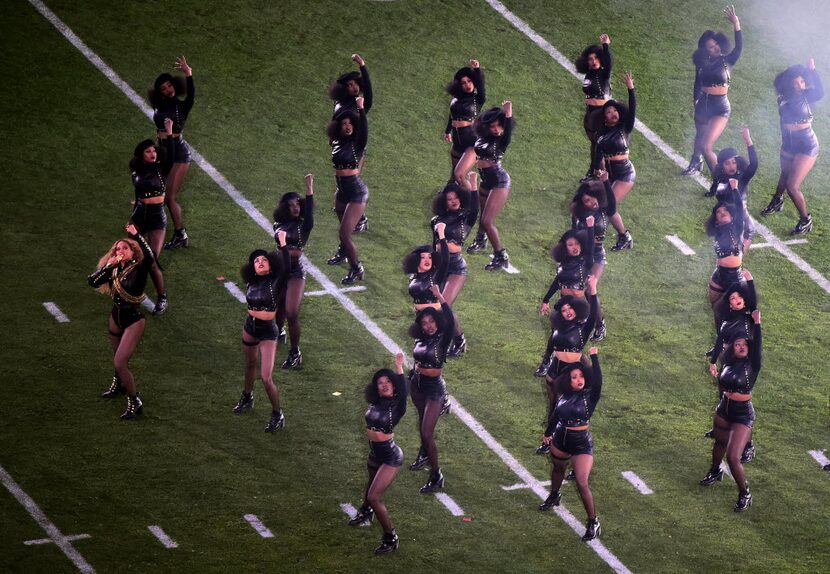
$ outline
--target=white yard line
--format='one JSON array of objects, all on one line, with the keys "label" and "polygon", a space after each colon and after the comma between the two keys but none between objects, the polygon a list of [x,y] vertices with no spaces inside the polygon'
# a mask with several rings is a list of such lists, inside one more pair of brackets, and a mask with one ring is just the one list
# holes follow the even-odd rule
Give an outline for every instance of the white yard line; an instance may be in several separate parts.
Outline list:
[{"label": "white yard line", "polygon": [[[582,78],[570,61],[546,40],[536,32],[525,22],[513,13],[497,0],[484,0],[496,11],[577,79],[581,82]],[[784,241],[779,239],[764,225],[751,217],[755,224],[756,231],[781,254],[807,275],[820,287],[826,292],[830,294],[830,282],[807,262],[793,252]],[[679,167],[686,167],[686,159],[674,150],[654,132],[638,119],[635,126],[638,131]],[[699,183],[703,188],[708,190],[711,183],[697,174],[693,179]]]},{"label": "white yard line", "polygon": [[141,305],[151,313],[155,310],[155,304],[148,298],[146,297],[142,300]]},{"label": "white yard line", "polygon": [[637,489],[640,493],[645,495],[652,494],[654,491],[649,488],[645,483],[637,474],[632,471],[625,471],[621,473],[624,478]]},{"label": "white yard line", "polygon": [[340,506],[341,510],[351,519],[355,518],[357,514],[357,510],[352,504],[348,503],[341,503]]},{"label": "white yard line", "polygon": [[[54,543],[54,541],[50,538],[44,538],[42,539],[37,539],[25,541],[22,543],[25,545],[38,545]],[[78,535],[68,535],[63,538],[68,541],[73,541],[91,538],[91,535],[87,534],[80,534]]]},{"label": "white yard line", "polygon": [[[808,243],[808,239],[793,239],[789,240],[782,241],[783,244],[788,245],[804,244]],[[754,243],[750,245],[751,249],[765,248],[770,247],[775,247],[770,243]]]},{"label": "white yard line", "polygon": [[58,322],[63,323],[70,322],[70,319],[60,309],[54,302],[44,302],[43,306]]},{"label": "white yard line", "polygon": [[450,512],[454,516],[463,516],[464,512],[458,504],[447,494],[443,492],[436,492],[435,496]]},{"label": "white yard line", "polygon": [[[353,286],[351,287],[340,288],[339,290],[341,293],[356,292],[368,290],[366,286]],[[303,294],[306,296],[320,296],[331,295],[327,290],[317,290],[315,291],[307,291]]]},{"label": "white yard line", "polygon": [[261,521],[256,515],[252,514],[245,514],[244,518],[254,529],[261,537],[266,538],[273,538],[274,536],[272,532]]},{"label": "white yard line", "polygon": [[173,539],[168,536],[160,526],[156,525],[149,525],[148,530],[163,544],[165,548],[170,549],[178,548],[178,544]]},{"label": "white yard line", "polygon": [[814,450],[812,451],[808,451],[811,457],[823,467],[830,464],[830,459],[827,458],[822,451],[818,450]]},{"label": "white yard line", "polygon": [[225,288],[229,291],[231,295],[235,298],[241,303],[246,303],[246,297],[235,283],[228,281],[223,284]]},{"label": "white yard line", "polygon": [[0,465],[0,480],[13,497],[25,508],[30,515],[46,533],[51,541],[69,558],[82,573],[91,574],[96,571],[92,567],[72,545],[70,540],[78,538],[64,536],[55,524],[51,522],[33,499],[26,493],[21,488],[4,468]]},{"label": "white yard line", "polygon": [[690,256],[695,255],[695,251],[684,242],[676,235],[666,235],[665,238],[677,248],[682,254]]},{"label": "white yard line", "polygon": [[[502,486],[500,487],[506,491],[510,491],[522,489],[527,489],[531,488],[531,485],[523,483],[516,483],[512,485]],[[543,486],[550,486],[551,482],[550,479],[546,481],[540,481],[539,484]]]}]

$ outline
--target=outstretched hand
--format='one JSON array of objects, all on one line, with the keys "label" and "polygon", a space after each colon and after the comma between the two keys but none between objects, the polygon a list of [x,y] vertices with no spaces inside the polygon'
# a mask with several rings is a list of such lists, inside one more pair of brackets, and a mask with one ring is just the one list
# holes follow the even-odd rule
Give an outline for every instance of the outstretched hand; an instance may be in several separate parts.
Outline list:
[{"label": "outstretched hand", "polygon": [[187,77],[192,76],[192,68],[188,64],[184,55],[178,57],[176,62],[175,67],[183,72]]},{"label": "outstretched hand", "polygon": [[355,62],[361,67],[365,66],[365,62],[363,58],[357,53],[353,54],[352,53],[351,59]]},{"label": "outstretched hand", "polygon": [[736,31],[740,29],[740,24],[736,12],[734,5],[730,5],[725,7],[724,12],[724,17],[732,23],[734,28]]}]

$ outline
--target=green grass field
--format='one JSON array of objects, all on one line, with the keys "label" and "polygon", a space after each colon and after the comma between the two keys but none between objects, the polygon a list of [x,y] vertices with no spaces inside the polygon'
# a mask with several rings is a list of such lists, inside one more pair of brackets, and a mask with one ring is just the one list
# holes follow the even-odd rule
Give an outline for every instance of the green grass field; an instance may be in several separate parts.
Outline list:
[{"label": "green grass field", "polygon": [[[2,319],[0,410],[0,464],[65,535],[89,534],[71,544],[97,572],[523,572],[610,571],[608,564],[557,516],[536,511],[540,498],[529,489],[503,490],[522,481],[458,416],[442,417],[437,430],[446,490],[470,520],[453,515],[433,497],[417,493],[427,474],[403,470],[385,496],[402,543],[391,557],[372,557],[381,529],[349,529],[340,503],[359,505],[365,478],[364,385],[376,369],[394,364],[390,352],[332,296],[306,297],[303,304],[303,369],[276,373],[288,424],[274,437],[261,432],[270,410],[259,382],[253,415],[230,414],[242,386],[241,326],[246,312],[218,278],[240,282],[237,271],[251,250],[274,242],[207,174],[193,163],[181,197],[193,247],[163,254],[171,306],[166,316],[150,318],[132,367],[146,405],[143,418],[128,424],[117,419],[124,405],[98,399],[112,372],[106,324],[110,301],[85,285],[87,273],[122,231],[133,194],[127,165],[135,143],[154,134],[150,120],[26,1],[14,0],[0,23],[0,124]],[[549,464],[534,453],[543,428],[545,397],[541,381],[531,377],[544,347],[548,324],[536,311],[553,273],[548,248],[570,224],[566,207],[587,164],[579,82],[483,0],[260,2],[120,2],[49,0],[47,6],[140,95],[183,53],[193,67],[198,97],[186,129],[189,142],[268,219],[281,193],[302,190],[304,172],[315,173],[318,212],[307,255],[336,284],[346,271],[324,265],[336,246],[337,221],[329,209],[334,184],[324,130],[332,109],[325,90],[334,77],[353,68],[352,52],[364,55],[376,89],[364,178],[370,189],[370,231],[356,239],[367,270],[365,291],[347,294],[400,348],[410,351],[411,304],[399,261],[411,247],[429,241],[429,201],[448,176],[445,84],[468,58],[479,58],[487,76],[488,106],[512,99],[517,126],[505,163],[514,183],[498,224],[518,275],[485,273],[486,255],[466,256],[471,273],[457,306],[471,350],[448,366],[445,375],[453,397],[537,480],[549,480]],[[633,252],[611,254],[600,288],[610,335],[599,345],[606,385],[592,424],[596,447],[591,481],[607,549],[631,572],[818,572],[830,569],[830,478],[807,452],[830,447],[829,293],[773,247],[754,249],[744,258],[758,285],[765,332],[765,363],[756,388],[758,458],[746,467],[755,503],[743,516],[731,512],[738,491],[731,480],[706,489],[697,485],[709,466],[711,443],[701,435],[709,427],[716,393],[702,354],[711,344],[712,324],[705,288],[715,260],[702,223],[713,205],[670,159],[638,132],[631,143],[638,183],[620,209],[636,240]],[[693,141],[691,52],[704,28],[729,29],[719,2],[699,0],[676,5],[655,0],[608,0],[602,3],[507,1],[505,5],[571,61],[603,32],[610,34],[615,58],[615,94],[623,95],[622,71],[633,70],[641,120],[684,157]],[[753,216],[767,203],[778,176],[779,127],[771,80],[780,69],[814,56],[823,79],[830,83],[830,51],[823,42],[828,24],[821,1],[736,3],[746,41],[729,94],[734,113],[719,145],[742,148],[739,127],[749,125],[762,161],[748,200]],[[55,544],[24,545],[48,535],[5,489],[0,489],[0,572],[78,572]],[[828,166],[824,152],[803,187],[816,224],[805,243],[790,248],[826,280],[830,274]],[[416,411],[412,406],[395,433],[410,462],[418,449]],[[798,217],[789,200],[783,213],[761,221],[783,240]],[[830,143],[830,101],[814,110],[819,141]],[[563,503],[581,523],[585,516],[574,485],[565,485]],[[655,493],[643,496],[620,475],[634,470]],[[262,539],[242,517],[254,513],[275,535]],[[179,547],[167,550],[147,529],[160,525]],[[685,257],[664,237],[678,234],[697,254]],[[55,302],[72,321],[59,324],[41,305]]]}]

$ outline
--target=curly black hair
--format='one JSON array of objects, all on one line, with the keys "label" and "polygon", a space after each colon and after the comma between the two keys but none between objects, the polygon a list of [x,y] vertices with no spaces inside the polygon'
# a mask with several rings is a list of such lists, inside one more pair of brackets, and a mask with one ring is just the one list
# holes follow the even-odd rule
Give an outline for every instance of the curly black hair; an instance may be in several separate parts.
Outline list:
[{"label": "curly black hair", "polygon": [[589,70],[588,65],[588,57],[593,54],[601,61],[603,50],[602,45],[594,44],[585,48],[575,62],[576,71],[582,74],[586,74]]},{"label": "curly black hair", "polygon": [[580,245],[580,256],[588,253],[593,247],[589,242],[589,231],[582,229],[583,230],[570,229],[564,233],[556,244],[551,248],[551,255],[556,262],[561,263],[569,257],[566,244],[567,240],[571,238],[576,238]]},{"label": "curly black hair", "polygon": [[441,216],[446,215],[448,211],[446,203],[446,198],[448,193],[452,192],[456,193],[461,205],[460,209],[464,210],[469,206],[471,193],[455,182],[449,182],[432,200],[431,208],[434,215]]},{"label": "curly black hair", "polygon": [[806,80],[811,77],[810,70],[805,66],[800,64],[791,66],[787,68],[776,76],[773,82],[776,93],[782,96],[789,97],[795,93],[796,89],[793,85],[793,80],[800,76]]},{"label": "curly black hair", "polygon": [[692,60],[695,65],[699,66],[706,62],[709,57],[706,48],[706,42],[712,38],[719,45],[722,54],[727,55],[731,50],[731,43],[728,37],[722,32],[711,30],[707,30],[699,37],[697,50],[693,53]]},{"label": "curly black hair", "polygon": [[410,327],[408,331],[411,337],[415,339],[424,339],[429,337],[422,330],[421,322],[424,317],[428,315],[433,318],[437,326],[436,335],[443,332],[448,327],[445,323],[443,315],[433,307],[426,307],[417,312],[414,323]]},{"label": "curly black hair", "polygon": [[175,90],[175,94],[174,99],[186,95],[186,79],[182,76],[175,76],[166,72],[161,74],[155,79],[153,87],[148,90],[148,100],[150,104],[154,109],[158,109],[166,98],[161,92],[161,85],[168,81],[171,82]]},{"label": "curly black hair", "polygon": [[[336,117],[329,122],[326,131],[328,137],[330,141],[343,141],[349,139],[356,139],[357,133],[359,129],[359,115],[357,111],[349,109],[338,112]],[[353,131],[352,136],[344,137],[341,132],[341,126],[344,119],[349,119],[353,127]]]},{"label": "curly black hair", "polygon": [[590,389],[593,384],[593,370],[591,366],[590,360],[583,352],[580,362],[569,365],[565,370],[558,375],[554,381],[554,386],[559,396],[563,395],[567,396],[579,391],[574,391],[571,386],[571,375],[573,371],[578,370],[582,372],[585,382],[582,391]]},{"label": "curly black hair", "polygon": [[364,387],[364,396],[368,404],[377,404],[382,400],[377,387],[379,379],[384,376],[393,382],[396,375],[393,371],[387,368],[385,368],[377,371],[373,376],[371,381]]},{"label": "curly black hair", "polygon": [[711,215],[707,219],[705,223],[706,234],[712,237],[716,236],[718,225],[716,217],[716,211],[722,207],[725,207],[732,217],[733,221],[740,215],[739,210],[743,210],[743,206],[737,206],[731,202],[723,201],[718,201],[712,209]]},{"label": "curly black hair", "polygon": [[252,251],[249,255],[248,262],[243,265],[240,270],[240,275],[243,281],[247,284],[252,283],[257,277],[253,263],[254,259],[260,255],[265,255],[269,261],[271,269],[269,275],[278,275],[282,273],[282,257],[278,251],[274,251],[268,252],[263,249],[259,249]]},{"label": "curly black hair", "polygon": [[301,214],[305,213],[305,198],[294,192],[289,192],[282,195],[273,213],[274,221],[278,223],[285,223],[296,219],[290,214],[289,204],[292,200],[296,200],[299,202]]},{"label": "curly black hair", "polygon": [[584,322],[587,318],[590,312],[590,306],[588,302],[585,298],[572,295],[564,295],[553,306],[556,312],[551,314],[550,320],[552,329],[557,330],[563,327],[568,322],[563,316],[561,312],[562,307],[567,304],[573,309],[576,315],[573,321],[579,323]]},{"label": "curly black hair", "polygon": [[[164,164],[166,157],[166,148],[159,146],[151,139],[145,139],[138,143],[134,150],[133,155],[129,162],[129,169],[133,172],[139,172],[146,166],[151,165]],[[150,147],[155,147],[157,155],[156,164],[148,164],[144,161],[143,154],[145,150]]]}]

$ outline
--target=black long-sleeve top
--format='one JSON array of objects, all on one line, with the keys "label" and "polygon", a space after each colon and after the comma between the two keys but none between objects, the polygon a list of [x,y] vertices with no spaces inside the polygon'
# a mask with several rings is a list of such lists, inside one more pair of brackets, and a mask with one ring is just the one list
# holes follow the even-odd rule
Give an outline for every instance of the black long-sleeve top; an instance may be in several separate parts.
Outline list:
[{"label": "black long-sleeve top", "polygon": [[749,162],[746,169],[740,171],[733,176],[729,176],[723,173],[718,169],[716,175],[710,188],[715,191],[715,195],[718,200],[729,200],[731,193],[729,190],[729,179],[737,179],[739,183],[738,186],[742,200],[746,201],[749,183],[757,171],[758,165],[758,158],[756,149],[754,145],[747,146],[747,151]]},{"label": "black long-sleeve top", "polygon": [[808,70],[809,76],[804,79],[808,86],[805,90],[799,91],[792,95],[786,96],[778,95],[778,103],[780,120],[781,124],[799,124],[808,123],[813,119],[812,105],[824,97],[824,89],[820,78],[815,70]]},{"label": "black long-sleeve top", "polygon": [[166,180],[173,165],[174,153],[174,139],[168,137],[162,141],[164,151],[160,153],[155,163],[149,164],[142,160],[137,168],[132,172],[131,176],[135,194],[135,199],[139,201],[153,197],[163,196],[166,192]]},{"label": "black long-sleeve top", "polygon": [[606,206],[595,209],[587,209],[580,201],[576,200],[572,202],[574,206],[574,214],[572,220],[572,227],[576,229],[584,229],[588,227],[586,221],[589,216],[594,216],[593,234],[595,245],[601,247],[604,241],[607,228],[610,219],[616,212],[616,198],[611,187],[610,183],[607,179],[604,183],[606,194]]},{"label": "black long-sleeve top", "polygon": [[743,203],[739,189],[730,189],[730,197],[726,200],[735,206],[731,222],[715,226],[714,248],[717,258],[723,258],[731,256],[741,256],[743,253],[744,214]]},{"label": "black long-sleeve top", "polygon": [[146,285],[148,274],[155,258],[154,253],[144,238],[139,234],[129,236],[138,242],[143,254],[141,262],[134,259],[110,265],[108,264],[88,276],[88,284],[92,287],[100,287],[105,284],[109,284],[111,297],[115,306],[125,308],[140,304],[145,299],[144,290]]},{"label": "black long-sleeve top", "polygon": [[719,383],[725,392],[733,392],[747,394],[751,393],[762,365],[762,334],[760,324],[754,324],[753,329],[752,344],[749,355],[744,358],[734,358],[729,362],[722,365],[719,375]]},{"label": "black long-sleeve top", "polygon": [[453,327],[454,321],[452,310],[449,304],[445,302],[441,304],[441,311],[443,318],[444,328],[430,337],[426,337],[417,339],[413,351],[413,359],[420,368],[441,369],[446,361],[446,355],[453,337],[454,331]]},{"label": "black long-sleeve top", "polygon": [[600,58],[601,67],[596,70],[589,69],[584,77],[582,87],[586,99],[611,99],[611,86],[612,56],[610,50],[609,44],[603,43]]},{"label": "black long-sleeve top", "polygon": [[355,131],[351,137],[344,139],[341,137],[330,142],[331,148],[331,158],[334,168],[338,170],[343,169],[358,169],[359,162],[364,153],[368,139],[368,124],[365,110],[358,109],[358,125],[354,127]]},{"label": "black long-sleeve top", "polygon": [[556,291],[564,287],[565,288],[577,290],[584,290],[587,285],[587,279],[594,262],[593,250],[594,242],[594,228],[589,228],[589,249],[575,257],[569,256],[558,266],[557,273],[547,292],[543,298],[543,303],[548,303]]},{"label": "black long-sleeve top", "polygon": [[477,137],[474,147],[478,160],[484,160],[499,164],[503,158],[511,141],[514,124],[512,116],[505,119],[504,129],[502,134],[498,136],[492,136],[488,134],[486,137]]},{"label": "black long-sleeve top", "polygon": [[751,312],[756,309],[757,304],[756,299],[756,292],[754,286],[754,281],[747,281],[747,288],[744,309],[738,311],[730,310],[720,325],[710,357],[710,363],[714,365],[724,348],[730,346],[736,339],[743,338],[749,340],[754,336],[754,322],[751,316]]},{"label": "black long-sleeve top", "polygon": [[595,154],[594,165],[594,169],[599,169],[603,157],[611,157],[629,153],[631,131],[633,131],[636,119],[636,94],[634,88],[628,91],[628,104],[629,112],[625,118],[620,118],[620,120],[615,126],[605,126],[597,139],[596,146],[597,153]]},{"label": "black long-sleeve top", "polygon": [[472,121],[477,117],[483,106],[486,100],[486,95],[484,75],[481,68],[473,68],[472,79],[476,89],[470,94],[466,94],[460,97],[455,97],[451,100],[449,116],[445,132],[448,135],[452,129],[452,121],[456,120],[461,121]]},{"label": "black long-sleeve top", "polygon": [[280,231],[284,231],[286,235],[285,239],[287,248],[298,250],[303,250],[306,244],[314,225],[314,206],[313,195],[306,195],[304,199],[304,208],[302,216],[297,218],[282,222],[274,222],[273,227],[274,237],[277,241],[277,236]]},{"label": "black long-sleeve top", "polygon": [[589,316],[583,323],[575,319],[570,321],[564,319],[560,314],[555,317],[555,322],[551,337],[553,344],[554,351],[565,352],[582,352],[590,334],[594,330],[599,310],[599,303],[596,294],[586,296],[590,306]]},{"label": "black long-sleeve top", "polygon": [[446,279],[449,267],[449,254],[446,239],[439,241],[442,250],[432,252],[432,268],[425,272],[417,272],[411,275],[408,290],[414,304],[431,304],[438,303],[438,299],[432,292],[432,286],[436,285],[442,288]]},{"label": "black long-sleeve top", "polygon": [[181,101],[178,97],[168,98],[163,98],[158,108],[155,109],[153,115],[153,121],[158,131],[163,131],[166,129],[164,123],[165,119],[169,118],[173,120],[173,134],[180,134],[182,131],[187,118],[192,108],[195,98],[195,89],[192,75],[186,77],[186,92],[185,99]]},{"label": "black long-sleeve top", "polygon": [[461,188],[457,193],[462,194],[467,194],[467,201],[461,203],[467,205],[467,208],[458,210],[453,212],[446,212],[442,215],[432,217],[431,224],[433,231],[433,244],[438,243],[437,234],[435,227],[437,223],[444,223],[446,227],[444,232],[447,241],[459,246],[463,246],[466,239],[470,233],[472,228],[475,224],[479,213],[479,206],[477,198],[469,198],[470,193]]},{"label": "black long-sleeve top", "polygon": [[574,392],[563,394],[559,399],[556,406],[549,416],[548,425],[545,432],[545,436],[552,436],[557,426],[561,425],[567,427],[578,427],[588,425],[596,406],[600,400],[603,380],[598,355],[591,355],[592,367],[592,381],[589,388]]},{"label": "black long-sleeve top", "polygon": [[703,88],[708,87],[729,86],[731,79],[731,69],[738,60],[742,52],[743,43],[742,40],[742,32],[738,30],[734,32],[734,48],[728,55],[720,55],[713,58],[706,57],[697,63],[693,91],[693,100],[697,101],[703,93]]},{"label": "black long-sleeve top", "polygon": [[270,273],[263,275],[255,275],[252,281],[247,284],[246,299],[248,311],[260,311],[273,312],[277,311],[280,297],[280,290],[283,286],[283,280],[290,266],[288,251],[283,249],[281,254],[283,263],[282,269],[276,270],[272,268]]},{"label": "black long-sleeve top", "polygon": [[[364,100],[364,110],[368,115],[373,103],[373,90],[368,70],[365,65],[359,68],[361,73],[362,93]],[[346,111],[357,111],[356,96],[348,96],[343,99],[334,101],[332,119],[334,119],[340,114]]]},{"label": "black long-sleeve top", "polygon": [[365,414],[365,421],[367,429],[389,434],[393,433],[395,427],[406,412],[408,391],[406,382],[403,375],[396,373],[392,379],[394,390],[394,397],[381,397],[377,403],[370,403]]}]

